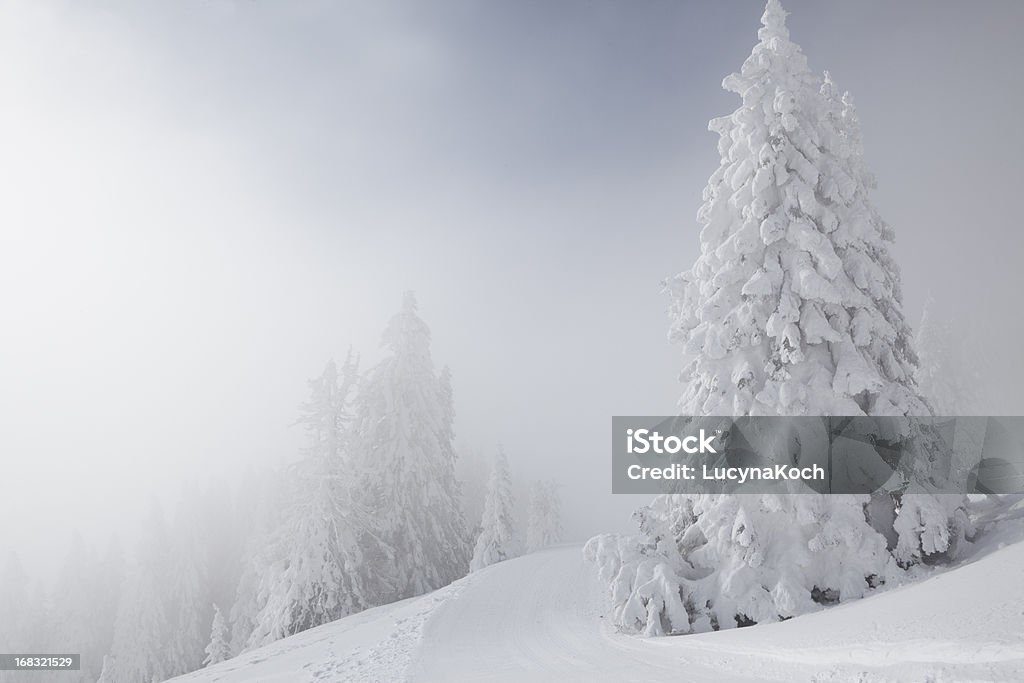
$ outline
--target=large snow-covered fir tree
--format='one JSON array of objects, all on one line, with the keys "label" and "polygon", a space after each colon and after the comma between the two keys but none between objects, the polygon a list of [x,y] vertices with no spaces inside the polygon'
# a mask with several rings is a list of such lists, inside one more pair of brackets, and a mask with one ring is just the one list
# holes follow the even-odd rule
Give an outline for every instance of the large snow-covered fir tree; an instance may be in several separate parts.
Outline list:
[{"label": "large snow-covered fir tree", "polygon": [[[708,182],[699,214],[701,252],[693,267],[668,281],[672,320],[670,338],[682,344],[689,362],[680,376],[686,388],[679,404],[683,416],[800,415],[845,416],[910,416],[931,414],[913,379],[917,360],[902,309],[899,272],[889,250],[894,235],[868,199],[874,181],[863,165],[859,121],[850,96],[840,96],[830,78],[813,75],[798,45],[791,41],[779,0],[767,1],[758,42],[739,72],[724,78],[723,88],[740,96],[743,104],[731,115],[710,121],[709,129],[718,134],[721,163]],[[784,619],[835,601],[855,598],[914,563],[947,552],[953,543],[961,499],[943,500],[924,494],[911,498],[900,489],[872,495],[664,495],[637,513],[639,538],[596,537],[585,550],[611,584],[620,624],[653,635],[718,629]]]},{"label": "large snow-covered fir tree", "polygon": [[556,482],[552,480],[546,481],[535,481],[530,489],[526,544],[527,550],[531,552],[556,544],[561,541],[561,503]]},{"label": "large snow-covered fir tree", "polygon": [[481,523],[481,531],[477,539],[470,565],[470,571],[476,571],[492,564],[506,560],[516,556],[518,552],[518,543],[515,527],[511,476],[507,459],[503,449],[499,448],[492,467]]},{"label": "large snow-covered fir tree", "polygon": [[359,392],[357,415],[360,467],[359,503],[371,514],[372,525],[361,536],[368,566],[375,567],[373,592],[381,603],[421,594],[447,584],[465,574],[468,557],[465,528],[461,513],[459,487],[456,479],[451,385],[446,372],[439,378],[430,355],[430,330],[419,316],[414,294],[407,292],[400,312],[390,320],[382,340],[388,354],[369,374]]},{"label": "large snow-covered fir tree", "polygon": [[831,84],[813,76],[799,47],[789,39],[783,8],[774,0],[768,2],[758,43],[740,71],[725,78],[722,87],[741,96],[743,105],[729,116],[713,120],[708,127],[720,135],[721,166],[710,178],[699,213],[701,254],[692,268],[670,280],[673,321],[671,335],[693,358],[681,377],[687,389],[679,404],[683,415],[920,415],[928,412],[913,386],[914,356],[910,331],[902,314],[899,272],[888,251],[893,234],[868,201],[869,178],[861,170],[860,153],[841,110],[835,110],[827,94]]},{"label": "large snow-covered fir tree", "polygon": [[364,593],[362,558],[358,542],[359,531],[366,525],[365,517],[352,499],[352,445],[354,441],[351,426],[350,399],[357,380],[356,364],[350,354],[340,373],[331,361],[320,377],[310,382],[311,400],[303,406],[300,420],[310,441],[303,458],[289,470],[285,517],[270,544],[257,558],[259,579],[255,586],[260,608],[254,619],[247,646],[256,647],[361,610],[373,601]]}]

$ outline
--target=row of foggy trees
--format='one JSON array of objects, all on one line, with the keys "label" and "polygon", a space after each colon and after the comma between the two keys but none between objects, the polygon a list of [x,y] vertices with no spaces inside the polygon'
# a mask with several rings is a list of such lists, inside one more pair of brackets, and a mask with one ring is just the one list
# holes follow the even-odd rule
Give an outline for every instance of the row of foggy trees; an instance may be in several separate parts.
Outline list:
[{"label": "row of foggy trees", "polygon": [[[309,400],[301,406],[298,422],[308,437],[300,457],[282,470],[246,474],[240,482],[185,491],[172,519],[167,521],[156,504],[145,519],[137,548],[126,554],[115,544],[96,555],[78,538],[53,590],[32,583],[14,556],[0,573],[0,651],[82,653],[82,671],[62,674],[69,682],[149,683],[185,673],[364,609],[431,591],[490,564],[557,542],[561,536],[559,498],[554,482],[535,482],[526,494],[516,494],[507,459],[500,447],[490,469],[481,457],[456,457],[452,382],[447,367],[436,373],[429,349],[430,334],[410,293],[384,333],[385,359],[363,374],[351,352],[339,368],[332,361],[310,385]],[[14,674],[0,672],[0,682]],[[518,533],[525,517],[526,534]]]}]

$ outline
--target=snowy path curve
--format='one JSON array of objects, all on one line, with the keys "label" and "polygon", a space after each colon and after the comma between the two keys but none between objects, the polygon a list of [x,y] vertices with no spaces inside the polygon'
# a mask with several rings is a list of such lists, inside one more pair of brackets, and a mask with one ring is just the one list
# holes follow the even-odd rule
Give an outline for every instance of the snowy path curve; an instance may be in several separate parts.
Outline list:
[{"label": "snowy path curve", "polygon": [[762,680],[738,675],[728,679],[721,670],[688,662],[685,655],[659,648],[655,641],[616,634],[604,617],[604,589],[599,585],[592,569],[584,563],[580,546],[557,547],[486,568],[470,577],[470,583],[454,598],[439,606],[425,625],[421,647],[409,672],[411,681],[604,681],[641,682],[677,680],[684,670],[689,681]]},{"label": "snowy path curve", "polygon": [[643,638],[617,633],[606,617],[606,590],[583,559],[580,546],[559,547],[494,565],[428,595],[373,609],[277,642],[181,679],[198,683],[379,683],[603,681],[655,683],[659,681],[778,681],[816,683],[861,683],[995,681],[1024,681],[1024,545],[1024,526],[1003,538],[992,537],[974,561],[913,584],[782,623],[698,635],[667,638]]},{"label": "snowy path curve", "polygon": [[896,681],[1022,681],[1024,672],[1024,543],[1015,542],[956,569],[938,573],[920,582],[783,623],[675,638],[642,638],[618,633],[607,620],[606,586],[600,585],[578,546],[556,548],[497,565],[472,575],[459,594],[439,605],[425,622],[420,647],[408,671],[410,680],[422,683],[445,681],[783,681],[885,683]]}]

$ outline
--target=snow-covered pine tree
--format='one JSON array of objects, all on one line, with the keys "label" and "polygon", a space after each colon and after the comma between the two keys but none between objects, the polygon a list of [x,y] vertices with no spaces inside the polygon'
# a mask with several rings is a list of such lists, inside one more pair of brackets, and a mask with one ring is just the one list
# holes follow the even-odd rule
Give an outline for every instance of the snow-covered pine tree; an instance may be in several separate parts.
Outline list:
[{"label": "snow-covered pine tree", "polygon": [[369,374],[358,396],[359,453],[361,460],[360,502],[372,515],[373,528],[365,531],[362,539],[368,565],[378,577],[379,602],[386,602],[416,595],[441,587],[465,574],[468,552],[455,471],[450,382],[444,384],[435,371],[430,352],[430,331],[418,315],[414,294],[407,292],[400,312],[392,318],[383,336],[383,345],[389,353]]},{"label": "snow-covered pine tree", "polygon": [[488,487],[481,524],[481,532],[476,542],[470,565],[470,571],[476,571],[495,563],[515,557],[518,553],[518,544],[514,520],[514,506],[511,477],[508,462],[503,449],[499,446],[493,465]]},{"label": "snow-covered pine tree", "polygon": [[248,640],[248,647],[256,647],[361,610],[371,602],[363,589],[362,555],[357,542],[359,530],[365,527],[365,517],[352,500],[351,449],[353,442],[349,404],[357,378],[356,362],[350,354],[340,373],[332,360],[320,377],[310,382],[311,400],[302,406],[302,415],[298,422],[305,427],[309,442],[303,457],[288,472],[289,489],[285,517],[271,544],[259,558],[257,591],[261,605]]},{"label": "snow-covered pine tree", "polygon": [[311,455],[322,456],[335,460],[344,459],[352,437],[351,429],[353,418],[351,411],[352,398],[358,379],[358,357],[349,349],[340,371],[333,360],[329,361],[320,377],[309,381],[310,400],[300,406],[300,416],[295,423],[303,426],[309,440],[308,450]]},{"label": "snow-covered pine tree", "polygon": [[913,385],[914,356],[910,331],[902,315],[899,273],[889,254],[892,232],[869,203],[864,179],[857,176],[856,148],[840,123],[830,121],[820,79],[811,74],[800,48],[789,39],[784,12],[777,0],[768,1],[758,43],[740,71],[725,78],[722,87],[741,96],[743,103],[732,115],[713,120],[708,127],[720,135],[721,165],[709,180],[699,214],[701,254],[692,268],[670,280],[673,320],[671,335],[692,358],[681,377],[687,389],[679,404],[684,415],[928,415]]},{"label": "snow-covered pine tree", "polygon": [[[868,200],[873,178],[863,168],[859,124],[850,97],[839,98],[830,79],[813,76],[799,47],[791,41],[779,0],[768,0],[754,49],[739,71],[723,79],[723,88],[740,96],[743,104],[731,115],[711,121],[709,129],[719,134],[720,167],[709,180],[699,214],[701,253],[693,267],[667,282],[672,297],[670,338],[682,344],[689,361],[680,378],[687,387],[679,403],[683,416],[798,415],[930,415],[913,382],[916,359],[902,309],[899,271],[888,250],[894,235]],[[942,536],[954,513],[929,495],[919,498],[929,514],[914,514],[894,526],[900,496],[753,495],[664,495],[638,513],[640,538],[596,537],[584,550],[611,583],[619,623],[651,635],[716,629],[784,619],[834,601],[855,598],[900,570],[886,545],[889,539],[903,565],[947,548]]]},{"label": "snow-covered pine tree", "polygon": [[552,480],[546,481],[535,481],[530,488],[527,536],[526,540],[527,550],[531,552],[556,544],[561,540],[561,504],[556,482]]},{"label": "snow-covered pine tree", "polygon": [[203,666],[210,666],[231,658],[231,654],[229,642],[230,634],[227,623],[223,616],[219,607],[214,603],[213,608],[213,617],[209,641],[204,650],[206,655],[203,662]]}]

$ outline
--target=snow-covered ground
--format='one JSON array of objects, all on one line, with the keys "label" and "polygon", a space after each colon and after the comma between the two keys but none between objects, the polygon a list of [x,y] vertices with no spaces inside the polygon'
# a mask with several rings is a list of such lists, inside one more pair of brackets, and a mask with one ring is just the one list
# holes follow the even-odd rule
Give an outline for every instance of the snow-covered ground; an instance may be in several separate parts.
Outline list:
[{"label": "snow-covered ground", "polygon": [[206,670],[176,680],[209,683],[339,681],[787,681],[834,682],[931,681],[1024,681],[1024,527],[1017,521],[985,539],[970,562],[920,582],[778,624],[697,635],[649,639],[617,633],[605,617],[605,591],[582,558],[580,546],[563,546],[494,565],[429,595],[374,609],[278,642]]}]

